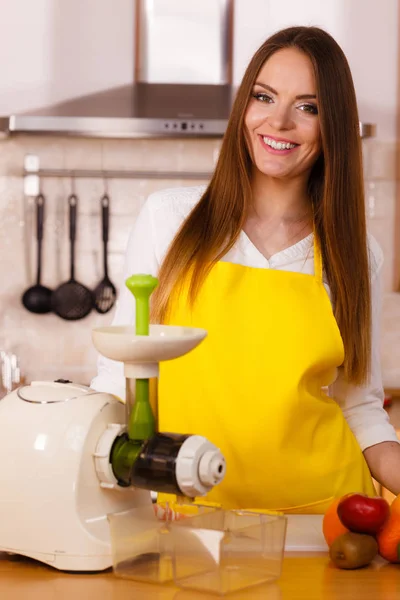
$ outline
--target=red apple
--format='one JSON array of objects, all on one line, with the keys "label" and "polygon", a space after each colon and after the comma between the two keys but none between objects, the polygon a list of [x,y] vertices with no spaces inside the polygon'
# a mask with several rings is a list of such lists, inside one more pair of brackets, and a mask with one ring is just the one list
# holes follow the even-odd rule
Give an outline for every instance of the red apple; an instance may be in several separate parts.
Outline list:
[{"label": "red apple", "polygon": [[381,497],[370,497],[365,495],[352,493],[347,495],[342,498],[338,505],[337,512],[342,524],[352,532],[367,534],[372,535],[376,535],[383,526],[390,515],[390,507],[387,501]]}]

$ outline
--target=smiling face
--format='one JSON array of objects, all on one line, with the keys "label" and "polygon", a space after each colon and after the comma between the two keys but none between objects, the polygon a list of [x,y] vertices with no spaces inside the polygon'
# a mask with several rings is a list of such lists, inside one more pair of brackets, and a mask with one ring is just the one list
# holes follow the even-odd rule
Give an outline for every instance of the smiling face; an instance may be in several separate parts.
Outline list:
[{"label": "smiling face", "polygon": [[305,54],[294,48],[287,48],[276,52],[266,61],[258,74],[245,115],[245,131],[250,154],[258,175],[285,179],[303,177],[307,180],[311,169],[321,152],[321,136],[315,78],[311,61]]}]

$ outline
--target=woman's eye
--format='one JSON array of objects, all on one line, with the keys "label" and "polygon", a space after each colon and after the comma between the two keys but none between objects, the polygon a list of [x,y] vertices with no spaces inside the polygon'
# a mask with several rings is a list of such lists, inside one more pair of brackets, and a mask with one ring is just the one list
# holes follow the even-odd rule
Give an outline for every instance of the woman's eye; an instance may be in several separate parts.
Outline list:
[{"label": "woman's eye", "polygon": [[299,109],[305,112],[310,113],[316,115],[318,114],[318,109],[316,105],[312,104],[304,104],[300,106],[299,105]]},{"label": "woman's eye", "polygon": [[268,103],[274,102],[273,101],[273,99],[268,94],[259,92],[260,93],[254,93],[252,94],[255,99],[261,102]]}]

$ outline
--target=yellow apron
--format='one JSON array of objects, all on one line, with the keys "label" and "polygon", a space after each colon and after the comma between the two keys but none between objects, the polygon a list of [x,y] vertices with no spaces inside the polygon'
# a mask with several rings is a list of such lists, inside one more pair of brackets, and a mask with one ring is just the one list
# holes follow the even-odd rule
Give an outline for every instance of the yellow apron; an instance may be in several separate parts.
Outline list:
[{"label": "yellow apron", "polygon": [[219,261],[207,276],[193,308],[189,307],[184,293],[174,299],[169,324],[199,327],[208,330],[208,336],[199,347],[184,357],[161,364],[158,403],[160,431],[198,434],[206,437],[222,450],[227,462],[227,472],[224,481],[207,495],[206,501],[228,508],[266,509],[294,513],[323,513],[334,498],[352,492],[375,495],[374,485],[362,452],[339,407],[322,389],[333,381],[344,356],[343,343],[322,278],[322,263],[319,248],[314,244],[315,275],[243,266]]}]

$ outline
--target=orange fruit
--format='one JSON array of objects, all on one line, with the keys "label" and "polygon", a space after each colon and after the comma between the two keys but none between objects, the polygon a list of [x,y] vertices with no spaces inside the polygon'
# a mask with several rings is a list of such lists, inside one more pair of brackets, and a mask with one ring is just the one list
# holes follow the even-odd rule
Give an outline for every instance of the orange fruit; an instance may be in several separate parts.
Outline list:
[{"label": "orange fruit", "polygon": [[377,535],[377,540],[379,548],[379,554],[388,561],[392,563],[400,563],[400,509],[398,499],[394,511],[392,511],[388,520],[381,531]]},{"label": "orange fruit", "polygon": [[337,513],[337,507],[342,498],[336,498],[327,510],[324,516],[323,521],[323,533],[325,540],[329,546],[340,536],[344,534],[350,532],[342,523]]},{"label": "orange fruit", "polygon": [[400,493],[393,501],[391,504],[391,514],[396,514],[400,519]]}]

